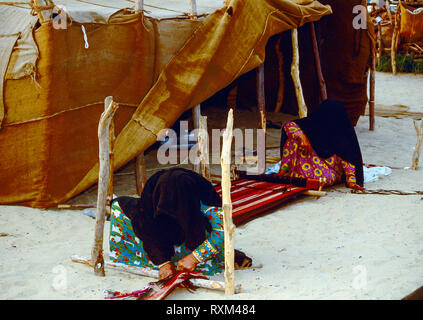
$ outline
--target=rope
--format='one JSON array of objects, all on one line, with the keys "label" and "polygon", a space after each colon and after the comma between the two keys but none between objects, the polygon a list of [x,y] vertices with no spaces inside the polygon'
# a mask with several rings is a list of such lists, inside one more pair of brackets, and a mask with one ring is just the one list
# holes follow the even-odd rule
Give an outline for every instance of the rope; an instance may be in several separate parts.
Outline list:
[{"label": "rope", "polygon": [[[88,107],[104,104],[104,101],[100,101],[98,102],[90,103],[85,105],[69,109],[63,110],[60,111],[53,114],[43,116],[31,119],[4,124],[3,127],[9,126],[13,126],[25,124],[33,122],[40,121],[52,118],[61,114],[78,110]],[[136,107],[139,105],[137,104],[121,103],[117,103],[121,106],[130,107]]]},{"label": "rope", "polygon": [[336,190],[333,191],[341,193],[362,194],[370,194],[389,195],[423,195],[423,191],[411,191],[409,192],[397,190],[392,190],[377,189],[373,190],[354,190],[348,191]]},{"label": "rope", "polygon": [[4,5],[13,6],[20,8],[27,9],[31,9],[29,8],[28,8],[21,5],[26,5],[31,6],[31,3],[29,2],[0,2],[0,5]]},{"label": "rope", "polygon": [[[165,8],[157,6],[145,4],[144,2],[144,6],[154,8],[163,10],[168,11],[179,13],[185,14],[189,14],[188,13],[181,11]],[[133,0],[125,0],[132,3],[136,2]]]},{"label": "rope", "polygon": [[0,2],[0,5],[14,5],[18,4],[23,5],[21,4],[27,5],[31,5],[31,3],[29,2]]},{"label": "rope", "polygon": [[38,5],[33,1],[32,0],[29,4],[32,8],[34,11],[39,12],[46,10],[52,9],[56,6],[52,2],[48,0],[49,4],[47,5]]},{"label": "rope", "polygon": [[77,1],[90,4],[99,6],[104,7],[115,9],[119,10],[123,8],[121,8],[115,7],[106,5],[100,4],[95,3],[83,0],[75,0]]},{"label": "rope", "polygon": [[[188,13],[181,11],[170,9],[165,8],[157,6],[144,4],[144,6],[159,9],[169,11],[177,13],[188,14]],[[83,0],[77,0],[77,1],[86,3],[99,6],[116,9],[123,9],[121,8],[115,7],[101,4],[95,3],[89,1]],[[127,1],[133,3],[134,3],[134,1],[126,0]]]}]

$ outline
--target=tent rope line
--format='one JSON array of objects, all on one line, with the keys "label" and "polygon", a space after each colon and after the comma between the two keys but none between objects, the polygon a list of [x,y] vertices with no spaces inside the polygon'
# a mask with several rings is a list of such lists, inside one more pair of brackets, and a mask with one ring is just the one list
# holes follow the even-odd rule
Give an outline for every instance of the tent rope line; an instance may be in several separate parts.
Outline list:
[{"label": "tent rope line", "polygon": [[94,5],[104,7],[120,10],[124,8],[121,8],[105,5],[92,2],[91,2],[84,0],[76,0],[76,1],[85,3]]},{"label": "tent rope line", "polygon": [[[130,120],[132,120],[136,123],[142,128],[143,128],[148,131],[152,134],[157,138],[157,133],[156,133],[151,129],[150,129],[145,125],[142,123],[140,119],[136,118],[132,119]],[[161,120],[163,120],[162,118]]]},{"label": "tent rope line", "polygon": [[369,194],[388,195],[423,195],[423,191],[409,191],[393,190],[377,189],[373,190],[369,190],[365,189],[367,190],[353,190],[347,191],[339,190],[335,190],[333,191],[341,193],[358,194]]},{"label": "tent rope line", "polygon": [[[185,15],[190,13],[186,12],[170,9],[152,5],[144,4],[144,6],[162,10],[178,13],[181,13]],[[77,0],[77,1],[94,5],[104,7],[121,10],[123,8],[119,8],[111,6],[100,4],[92,2],[85,0]],[[136,2],[135,1],[125,0],[132,3]],[[145,11],[144,9],[143,11]]]},{"label": "tent rope line", "polygon": [[0,2],[0,5],[31,5],[31,2]]},{"label": "tent rope line", "polygon": [[[181,13],[185,15],[185,14],[189,14],[189,13],[177,10],[165,8],[153,5],[151,5],[144,3],[144,6],[153,8],[163,10],[177,13]],[[125,0],[132,3],[135,3],[135,1],[133,0]],[[194,14],[193,16],[198,16]]]},{"label": "tent rope line", "polygon": [[[83,106],[78,107],[70,109],[60,111],[53,114],[40,117],[32,119],[22,121],[18,121],[9,123],[3,125],[3,127],[25,124],[37,121],[40,121],[52,118],[61,114],[69,112],[76,111],[82,109],[86,107],[90,107],[96,105],[100,105],[103,103],[101,102],[93,102],[95,103],[90,103]],[[132,107],[136,107],[139,105],[137,104],[132,104],[116,102],[120,105],[119,106]]]},{"label": "tent rope line", "polygon": [[[0,2],[0,5],[3,5],[12,6],[24,9],[31,10],[32,10],[32,8],[30,2]],[[30,6],[30,8],[22,6],[22,5],[26,5]]]}]

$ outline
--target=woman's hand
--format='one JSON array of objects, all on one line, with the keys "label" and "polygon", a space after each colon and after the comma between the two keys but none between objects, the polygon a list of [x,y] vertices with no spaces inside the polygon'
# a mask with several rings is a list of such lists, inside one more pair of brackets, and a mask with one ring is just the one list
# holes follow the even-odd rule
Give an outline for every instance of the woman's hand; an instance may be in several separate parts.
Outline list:
[{"label": "woman's hand", "polygon": [[186,256],[178,261],[177,266],[177,271],[194,271],[198,263],[198,261],[191,253]]},{"label": "woman's hand", "polygon": [[176,272],[173,263],[169,262],[159,268],[159,280],[162,280],[169,277],[173,276]]},{"label": "woman's hand", "polygon": [[362,191],[366,189],[365,188],[360,186],[357,184],[353,182],[349,182],[348,184],[347,182],[347,187],[352,188],[350,189],[358,190]]},{"label": "woman's hand", "polygon": [[310,155],[312,151],[312,148],[310,143],[307,137],[304,133],[302,133],[298,136],[299,144],[299,151],[305,155],[306,156]]},{"label": "woman's hand", "polygon": [[278,176],[289,176],[290,173],[288,168],[285,168],[281,167],[280,171],[277,173],[275,174]]}]

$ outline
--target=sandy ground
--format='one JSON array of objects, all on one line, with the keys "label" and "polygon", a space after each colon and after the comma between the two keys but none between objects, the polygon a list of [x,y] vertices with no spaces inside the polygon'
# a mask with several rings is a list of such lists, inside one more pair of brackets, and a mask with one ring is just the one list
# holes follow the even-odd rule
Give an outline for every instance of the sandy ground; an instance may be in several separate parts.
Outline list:
[{"label": "sandy ground", "polygon": [[[347,193],[349,189],[339,186],[329,189],[328,195],[319,199],[312,197],[303,197],[237,228],[235,235],[235,246],[253,258],[254,265],[263,264],[263,268],[236,271],[236,284],[242,284],[243,291],[230,299],[400,299],[423,284],[423,201],[421,195],[358,195]],[[88,266],[71,262],[71,255],[90,256],[94,235],[94,220],[79,210],[42,210],[13,206],[0,206],[0,299],[103,299],[103,290],[109,288],[117,290],[136,290],[142,288],[152,279],[106,269],[106,277],[96,277]],[[369,117],[362,116],[356,128],[365,163],[384,165],[402,168],[411,166],[411,159],[416,140],[416,134],[411,119],[401,119],[376,117],[375,131],[369,131]],[[421,112],[423,108],[423,76],[407,75],[393,76],[377,73],[376,103],[385,105],[402,104]],[[365,186],[369,189],[422,190],[423,170],[414,171],[395,168],[391,174]],[[119,171],[115,178],[115,194],[120,195],[135,195],[134,167],[130,164]],[[227,299],[223,293],[202,289],[193,294],[178,288],[168,299]],[[70,203],[87,203],[96,201],[96,185],[69,202]],[[252,112],[236,113],[236,126],[243,126],[256,119]],[[272,128],[269,132],[268,145],[278,145],[279,132]],[[154,174],[155,153],[147,155],[148,175]],[[209,124],[221,119],[221,113],[209,110]],[[110,224],[106,221],[104,249],[108,255],[108,236]],[[270,119],[279,120],[281,115],[269,114]],[[214,279],[223,280],[223,275],[217,275]]]}]

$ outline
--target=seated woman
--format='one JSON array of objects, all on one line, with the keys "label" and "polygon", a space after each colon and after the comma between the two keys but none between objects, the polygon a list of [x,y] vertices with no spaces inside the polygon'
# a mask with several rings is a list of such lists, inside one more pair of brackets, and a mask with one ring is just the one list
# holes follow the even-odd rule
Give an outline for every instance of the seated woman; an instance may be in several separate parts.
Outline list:
[{"label": "seated woman", "polygon": [[336,100],[327,99],[316,110],[307,117],[286,123],[283,127],[281,138],[281,166],[278,175],[288,175],[295,177],[318,179],[324,178],[324,186],[331,186],[345,180],[347,186],[354,189],[363,190],[363,168],[362,157],[357,137],[354,129],[342,103]]},{"label": "seated woman", "polygon": [[[224,250],[223,211],[221,207],[221,200],[211,183],[200,175],[192,171],[180,168],[176,168],[168,170],[161,170],[148,179],[140,198],[128,197],[119,197],[113,201],[111,213],[110,254],[112,261],[142,267],[148,267],[159,270],[159,279],[163,279],[173,275],[177,270],[200,271],[204,274],[211,275],[220,272],[224,269]],[[242,260],[250,259],[237,253],[235,257]]]}]

